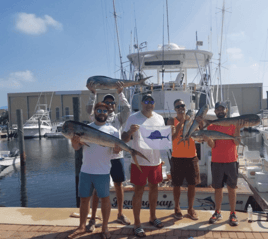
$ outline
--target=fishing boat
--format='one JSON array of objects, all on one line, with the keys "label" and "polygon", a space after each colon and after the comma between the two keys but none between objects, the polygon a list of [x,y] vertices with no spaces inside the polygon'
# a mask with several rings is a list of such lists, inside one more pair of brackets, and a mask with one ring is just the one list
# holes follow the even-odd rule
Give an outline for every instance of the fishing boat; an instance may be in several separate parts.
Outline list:
[{"label": "fishing boat", "polygon": [[11,151],[0,151],[0,178],[1,178],[8,174],[12,171],[13,171],[15,167],[20,165],[19,150],[15,148],[10,152]]},{"label": "fishing boat", "polygon": [[[23,127],[24,131],[24,138],[30,138],[39,137],[39,133],[42,137],[43,136],[47,133],[51,132],[52,128],[49,112],[47,109],[47,104],[38,104],[37,107],[37,109],[33,116],[29,119],[26,122]],[[39,126],[40,123],[40,127]]]}]

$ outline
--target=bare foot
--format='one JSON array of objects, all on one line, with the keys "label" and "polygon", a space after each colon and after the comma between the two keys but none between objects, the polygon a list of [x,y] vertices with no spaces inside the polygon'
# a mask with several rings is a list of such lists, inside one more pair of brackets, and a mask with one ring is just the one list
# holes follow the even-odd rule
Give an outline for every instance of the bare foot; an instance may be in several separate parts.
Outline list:
[{"label": "bare foot", "polygon": [[85,232],[86,234],[86,228],[82,228],[78,227],[73,233],[67,236],[68,239],[73,239],[80,235],[84,234]]}]

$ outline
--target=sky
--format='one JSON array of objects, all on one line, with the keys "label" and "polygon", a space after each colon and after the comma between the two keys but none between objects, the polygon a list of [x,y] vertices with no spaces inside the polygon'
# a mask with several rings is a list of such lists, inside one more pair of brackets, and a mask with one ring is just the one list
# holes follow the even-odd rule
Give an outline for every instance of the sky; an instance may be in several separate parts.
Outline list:
[{"label": "sky", "polygon": [[[7,93],[30,92],[86,90],[86,81],[88,77],[95,75],[103,75],[116,78],[120,78],[120,66],[118,45],[113,14],[113,0],[81,0],[77,1],[69,0],[18,0],[6,1],[2,0],[0,4],[0,54],[0,106],[7,106]],[[168,32],[170,37],[170,42],[175,43],[188,49],[195,49],[197,31],[198,39],[203,41],[202,50],[209,50],[213,52],[213,64],[212,72],[216,70],[219,57],[221,37],[222,35],[222,84],[263,83],[263,98],[266,98],[266,91],[268,91],[268,13],[268,0],[226,0],[224,18],[222,17],[223,0],[168,0],[168,10],[169,32],[167,28],[166,0],[115,0],[119,35],[119,43],[124,64],[128,71],[127,57],[134,42],[134,37],[140,43],[147,41],[147,50],[156,50],[158,46],[163,44],[163,23],[164,25],[164,44],[168,43]],[[152,79],[150,83],[156,83],[156,79]],[[223,19],[223,34],[221,34],[222,24]]]}]

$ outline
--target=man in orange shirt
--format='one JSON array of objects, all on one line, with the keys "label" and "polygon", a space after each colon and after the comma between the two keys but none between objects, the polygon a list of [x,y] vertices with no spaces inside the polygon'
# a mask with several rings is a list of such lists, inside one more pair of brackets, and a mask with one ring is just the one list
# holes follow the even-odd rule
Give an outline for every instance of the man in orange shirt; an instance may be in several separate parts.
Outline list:
[{"label": "man in orange shirt", "polygon": [[197,157],[196,148],[194,140],[190,138],[188,142],[181,142],[179,145],[178,143],[182,137],[182,132],[183,128],[186,118],[186,110],[184,101],[180,99],[174,100],[174,108],[177,114],[177,116],[168,120],[167,124],[172,125],[175,129],[172,136],[173,144],[173,148],[171,162],[171,172],[173,187],[173,193],[175,205],[175,213],[174,217],[180,221],[183,217],[180,207],[179,203],[181,191],[180,187],[182,186],[184,178],[186,178],[188,185],[188,216],[194,220],[198,220],[198,216],[195,211],[193,207],[195,195],[195,185],[200,184],[199,160]]},{"label": "man in orange shirt", "polygon": [[[212,185],[215,190],[215,200],[216,208],[215,212],[210,219],[209,223],[213,224],[217,221],[222,219],[221,212],[221,207],[223,195],[222,190],[225,182],[227,184],[229,200],[230,207],[231,211],[229,219],[229,224],[232,226],[238,226],[238,220],[235,213],[236,199],[236,190],[237,186],[238,172],[237,151],[236,146],[239,145],[239,141],[235,140],[213,140],[208,137],[204,137],[204,141],[212,148],[212,161],[211,165],[212,175]],[[223,126],[210,124],[207,128],[208,130],[212,130],[224,133],[229,135],[236,136],[240,136],[241,121],[237,125]],[[225,102],[217,102],[215,106],[215,113],[218,119],[225,118],[228,110]]]}]

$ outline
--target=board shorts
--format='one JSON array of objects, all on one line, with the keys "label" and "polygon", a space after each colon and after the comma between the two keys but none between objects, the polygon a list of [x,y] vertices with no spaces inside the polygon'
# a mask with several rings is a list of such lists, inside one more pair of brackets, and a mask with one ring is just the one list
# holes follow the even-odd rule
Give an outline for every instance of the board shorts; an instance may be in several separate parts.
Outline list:
[{"label": "board shorts", "polygon": [[185,178],[188,184],[189,185],[196,185],[200,183],[201,183],[199,165],[199,161],[198,157],[188,158],[178,158],[172,157],[171,160],[172,167],[171,168],[171,172],[172,182],[173,186],[182,186],[184,180]]},{"label": "board shorts", "polygon": [[224,163],[219,163],[211,162],[212,180],[212,187],[215,189],[219,189],[224,187],[224,183],[226,183],[229,187],[234,189],[237,185],[238,175],[238,169],[239,165],[238,162]]},{"label": "board shorts", "polygon": [[104,198],[109,196],[110,190],[110,174],[89,174],[81,172],[80,173],[79,177],[78,196],[82,198],[91,197],[93,193],[94,188],[95,189],[99,198]]},{"label": "board shorts", "polygon": [[160,164],[156,166],[140,166],[142,173],[135,164],[131,164],[131,174],[130,178],[132,179],[129,181],[135,185],[143,186],[146,185],[147,181],[152,184],[157,184],[163,181],[162,172],[162,164]]},{"label": "board shorts", "polygon": [[117,159],[112,159],[111,162],[111,168],[110,173],[113,180],[113,182],[124,182],[126,179],[124,167],[124,158],[119,158]]}]

